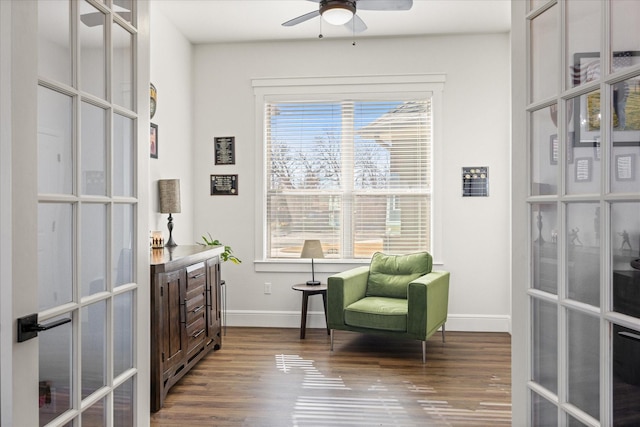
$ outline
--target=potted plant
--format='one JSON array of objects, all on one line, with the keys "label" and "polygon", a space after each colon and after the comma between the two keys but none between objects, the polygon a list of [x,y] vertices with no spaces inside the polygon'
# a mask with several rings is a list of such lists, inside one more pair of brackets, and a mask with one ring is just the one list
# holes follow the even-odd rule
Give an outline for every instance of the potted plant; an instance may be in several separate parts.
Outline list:
[{"label": "potted plant", "polygon": [[197,242],[204,246],[223,246],[224,250],[221,255],[221,259],[224,261],[230,261],[236,264],[240,264],[242,261],[234,255],[233,256],[233,251],[230,246],[224,245],[217,239],[213,239],[210,233],[208,233],[208,239],[207,236],[202,236],[203,243]]}]

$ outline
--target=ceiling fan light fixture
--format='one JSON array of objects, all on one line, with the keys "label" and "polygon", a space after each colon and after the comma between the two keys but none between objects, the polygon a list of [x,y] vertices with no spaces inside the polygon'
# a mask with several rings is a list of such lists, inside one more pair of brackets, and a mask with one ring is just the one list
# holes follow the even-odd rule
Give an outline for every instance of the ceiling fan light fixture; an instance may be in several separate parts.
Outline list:
[{"label": "ceiling fan light fixture", "polygon": [[344,25],[352,19],[356,11],[355,2],[342,0],[322,0],[320,7],[320,12],[323,19],[328,23],[332,25]]}]

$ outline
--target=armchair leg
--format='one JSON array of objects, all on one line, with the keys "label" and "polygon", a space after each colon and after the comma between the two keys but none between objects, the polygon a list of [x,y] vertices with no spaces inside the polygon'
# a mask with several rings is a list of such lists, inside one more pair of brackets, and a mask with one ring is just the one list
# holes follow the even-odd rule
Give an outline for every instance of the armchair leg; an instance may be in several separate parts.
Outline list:
[{"label": "armchair leg", "polygon": [[422,363],[425,364],[426,362],[426,341],[422,341]]},{"label": "armchair leg", "polygon": [[442,324],[442,329],[441,327],[442,335],[442,342],[445,343],[445,324]]},{"label": "armchair leg", "polygon": [[334,335],[334,329],[331,329],[330,332],[330,351],[333,351]]}]

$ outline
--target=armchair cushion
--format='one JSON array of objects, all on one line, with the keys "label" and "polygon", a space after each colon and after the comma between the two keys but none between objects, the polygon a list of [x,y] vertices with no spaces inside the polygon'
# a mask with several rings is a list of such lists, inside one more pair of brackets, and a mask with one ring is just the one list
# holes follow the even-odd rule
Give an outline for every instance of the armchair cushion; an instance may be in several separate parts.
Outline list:
[{"label": "armchair cushion", "polygon": [[407,313],[408,307],[406,299],[391,298],[383,297],[366,297],[349,305],[346,309],[344,314],[345,318],[345,324],[356,327],[369,328],[380,330],[403,332],[407,332]]},{"label": "armchair cushion", "polygon": [[404,255],[389,255],[378,252],[372,256],[366,293],[368,297],[375,296],[380,297],[399,298],[406,299],[408,284],[414,280],[432,271],[432,256],[427,252],[421,252]]}]

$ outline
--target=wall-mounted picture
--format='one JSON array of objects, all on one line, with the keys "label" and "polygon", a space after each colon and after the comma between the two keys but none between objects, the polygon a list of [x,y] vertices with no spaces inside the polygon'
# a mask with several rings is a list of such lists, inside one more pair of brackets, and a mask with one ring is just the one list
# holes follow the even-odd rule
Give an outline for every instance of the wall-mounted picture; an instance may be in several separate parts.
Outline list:
[{"label": "wall-mounted picture", "polygon": [[231,165],[235,164],[235,137],[214,137],[215,147],[215,165]]},{"label": "wall-mounted picture", "polygon": [[[633,146],[640,145],[640,77],[636,76],[611,85],[611,89],[613,141],[613,146]],[[597,90],[575,98],[574,107],[573,127],[576,134],[575,145],[582,146],[595,147],[601,131],[601,113],[600,109],[601,101],[601,92]],[[573,85],[577,86],[600,78],[600,54],[596,52],[574,53],[574,63],[572,68],[573,80]],[[613,72],[640,64],[640,51],[622,51],[613,53],[612,64]]]},{"label": "wall-mounted picture", "polygon": [[153,158],[157,159],[158,157],[158,125],[151,122],[150,127],[150,157]]},{"label": "wall-mounted picture", "polygon": [[631,181],[635,180],[635,154],[623,154],[615,156],[615,175],[617,181]]},{"label": "wall-mounted picture", "polygon": [[558,164],[559,152],[559,144],[558,135],[554,134],[550,136],[550,162],[553,166],[554,165]]},{"label": "wall-mounted picture", "polygon": [[592,171],[592,158],[582,157],[584,158],[575,158],[575,182],[587,182],[591,181]]},{"label": "wall-mounted picture", "polygon": [[[550,164],[555,165],[558,163],[559,156],[560,144],[557,134],[552,134],[550,137]],[[566,144],[567,149],[566,152],[566,158],[565,160],[567,164],[573,163],[573,142],[574,132],[568,132],[568,140]]]},{"label": "wall-mounted picture", "polygon": [[210,186],[210,195],[238,195],[238,174],[232,175],[211,175],[210,178],[211,179]]}]

